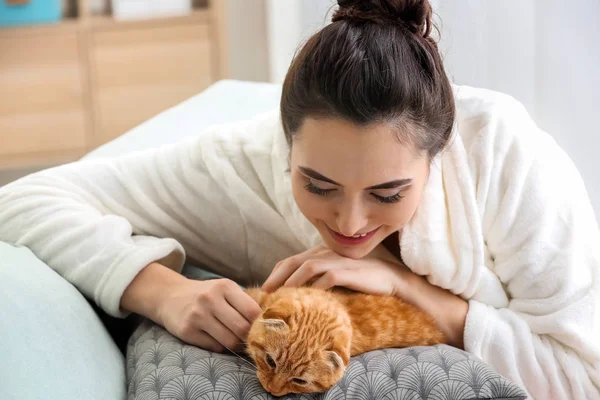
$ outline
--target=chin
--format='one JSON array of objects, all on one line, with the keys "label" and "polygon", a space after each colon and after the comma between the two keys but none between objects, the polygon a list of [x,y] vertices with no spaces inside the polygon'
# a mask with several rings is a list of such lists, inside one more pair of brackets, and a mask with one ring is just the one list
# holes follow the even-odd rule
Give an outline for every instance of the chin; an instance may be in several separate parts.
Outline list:
[{"label": "chin", "polygon": [[[345,246],[341,244],[330,238],[328,238],[325,241],[326,245],[332,250],[344,257],[357,260],[361,259],[370,254],[379,242],[376,238],[372,238],[371,241],[360,246]],[[329,235],[329,232],[325,232],[326,235]]]},{"label": "chin", "polygon": [[367,247],[355,248],[351,248],[337,244],[338,243],[333,243],[333,247],[329,247],[334,251],[344,257],[356,260],[362,259],[370,253],[370,247],[372,246]]}]

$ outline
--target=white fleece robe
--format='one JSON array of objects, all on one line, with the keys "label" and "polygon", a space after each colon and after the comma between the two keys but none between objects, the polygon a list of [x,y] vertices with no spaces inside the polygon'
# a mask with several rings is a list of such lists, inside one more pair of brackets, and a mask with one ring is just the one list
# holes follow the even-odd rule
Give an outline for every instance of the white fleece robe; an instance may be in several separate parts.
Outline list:
[{"label": "white fleece robe", "polygon": [[[549,135],[540,130],[517,101],[499,93],[462,86],[455,88],[457,109],[456,136],[448,149],[434,159],[422,202],[410,223],[404,228],[400,242],[403,260],[415,273],[426,276],[429,281],[470,301],[464,336],[465,349],[523,387],[533,399],[600,399],[600,233],[585,186],[574,164]],[[244,122],[214,126],[183,142],[112,159],[86,160],[39,172],[0,188],[0,240],[29,248],[42,260],[110,314],[124,316],[118,305],[125,289],[143,267],[157,260],[179,272],[186,256],[220,274],[245,284],[263,282],[277,261],[323,243],[317,231],[300,212],[292,198],[287,147],[277,111]]]}]

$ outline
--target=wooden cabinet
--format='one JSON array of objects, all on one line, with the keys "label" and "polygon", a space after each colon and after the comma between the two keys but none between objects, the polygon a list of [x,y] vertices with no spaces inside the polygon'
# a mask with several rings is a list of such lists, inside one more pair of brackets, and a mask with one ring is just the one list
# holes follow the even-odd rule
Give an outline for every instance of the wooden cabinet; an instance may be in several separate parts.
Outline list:
[{"label": "wooden cabinet", "polygon": [[94,95],[93,104],[95,115],[95,131],[98,132],[97,144],[101,144],[114,138],[147,119],[208,87],[216,79],[211,70],[212,53],[208,26],[200,24],[185,24],[180,26],[169,26],[118,31],[93,32],[90,45],[91,78]]},{"label": "wooden cabinet", "polygon": [[83,152],[87,144],[86,139],[84,97],[77,35],[73,32],[58,32],[51,35],[14,37],[0,36],[0,165],[12,163],[23,157],[29,160],[46,155],[52,157],[63,151],[67,156]]},{"label": "wooden cabinet", "polygon": [[[107,16],[84,15],[52,26],[0,29],[0,168],[51,164],[75,160],[94,148],[115,138],[147,119],[203,90],[216,80],[227,76],[224,66],[225,42],[223,23],[224,1],[215,0],[188,16],[153,20],[118,22]],[[79,0],[80,7],[87,0]]]}]

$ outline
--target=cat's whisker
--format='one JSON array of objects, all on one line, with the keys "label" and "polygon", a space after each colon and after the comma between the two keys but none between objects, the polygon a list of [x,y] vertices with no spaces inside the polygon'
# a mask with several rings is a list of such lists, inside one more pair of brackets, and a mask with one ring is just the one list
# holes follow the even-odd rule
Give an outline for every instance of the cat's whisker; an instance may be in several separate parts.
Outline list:
[{"label": "cat's whisker", "polygon": [[247,360],[234,351],[225,346],[226,349],[228,350],[240,359],[249,365],[256,371],[257,371],[257,367],[251,362]]}]

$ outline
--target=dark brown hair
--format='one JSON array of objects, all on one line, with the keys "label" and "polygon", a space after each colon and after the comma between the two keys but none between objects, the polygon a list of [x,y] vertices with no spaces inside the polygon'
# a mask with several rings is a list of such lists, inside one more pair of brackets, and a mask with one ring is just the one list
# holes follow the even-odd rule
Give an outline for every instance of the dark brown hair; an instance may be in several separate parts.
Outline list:
[{"label": "dark brown hair", "polygon": [[318,118],[327,117],[339,118],[361,125],[377,122],[393,123],[396,127],[399,140],[409,142],[432,158],[444,148],[450,139],[455,115],[455,105],[451,86],[444,70],[436,41],[430,36],[432,28],[432,10],[428,0],[339,0],[331,23],[312,36],[295,56],[285,78],[280,106],[284,131],[289,144],[307,116]]}]

